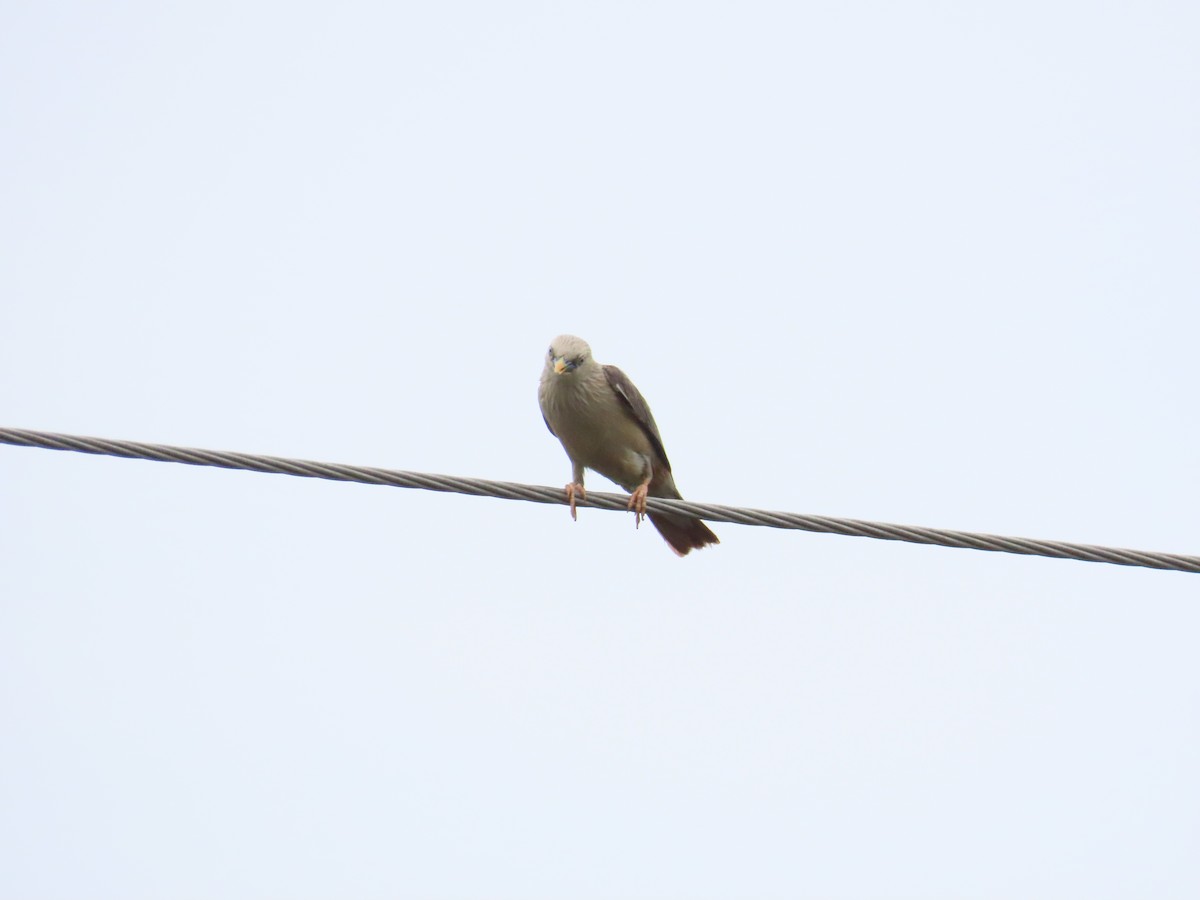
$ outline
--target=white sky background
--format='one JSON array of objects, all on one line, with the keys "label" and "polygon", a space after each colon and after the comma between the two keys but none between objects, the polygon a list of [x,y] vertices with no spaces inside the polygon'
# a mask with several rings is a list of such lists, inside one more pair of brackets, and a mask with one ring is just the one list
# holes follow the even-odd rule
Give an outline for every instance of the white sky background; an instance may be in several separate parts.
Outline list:
[{"label": "white sky background", "polygon": [[[1200,227],[1200,12],[1190,3],[491,4],[7,3],[0,19],[0,424],[558,485],[570,466],[539,417],[534,389],[549,338],[572,331],[627,371],[653,404],[681,488],[690,499],[1190,553],[1200,552],[1196,395]],[[1200,577],[716,524],[722,545],[681,560],[626,515],[480,499],[0,447],[0,896],[7,898],[295,897],[1192,897],[1200,894]]]}]

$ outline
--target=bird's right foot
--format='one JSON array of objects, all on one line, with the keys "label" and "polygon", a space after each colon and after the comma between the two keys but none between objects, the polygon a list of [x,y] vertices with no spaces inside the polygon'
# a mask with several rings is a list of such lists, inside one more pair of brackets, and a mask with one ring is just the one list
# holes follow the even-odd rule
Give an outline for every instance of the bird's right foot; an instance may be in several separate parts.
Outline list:
[{"label": "bird's right foot", "polygon": [[574,482],[566,485],[565,489],[570,509],[571,516],[573,520],[577,520],[576,505],[576,497],[582,500],[586,500],[586,491],[583,484]]}]

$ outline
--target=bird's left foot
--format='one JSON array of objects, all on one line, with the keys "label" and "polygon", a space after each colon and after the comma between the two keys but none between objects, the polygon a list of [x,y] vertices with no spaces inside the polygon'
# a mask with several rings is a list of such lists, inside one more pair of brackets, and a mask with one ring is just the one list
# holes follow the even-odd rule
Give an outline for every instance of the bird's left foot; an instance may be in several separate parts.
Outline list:
[{"label": "bird's left foot", "polygon": [[570,509],[570,513],[573,520],[577,520],[576,505],[576,499],[586,500],[586,491],[582,483],[574,482],[567,485],[565,489]]},{"label": "bird's left foot", "polygon": [[642,484],[631,494],[628,505],[628,509],[635,512],[635,527],[639,527],[642,519],[646,514],[646,500],[648,492],[648,484]]}]

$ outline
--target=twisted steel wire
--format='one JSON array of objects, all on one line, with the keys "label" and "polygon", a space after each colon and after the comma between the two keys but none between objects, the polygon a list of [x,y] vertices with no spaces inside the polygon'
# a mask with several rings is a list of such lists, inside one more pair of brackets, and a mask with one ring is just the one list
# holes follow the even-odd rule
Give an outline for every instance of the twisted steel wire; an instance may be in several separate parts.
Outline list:
[{"label": "twisted steel wire", "polygon": [[[565,505],[567,501],[562,488],[268,456],[0,427],[0,443],[66,451],[279,474]],[[712,521],[864,537],[952,547],[1200,573],[1200,556],[1135,550],[904,525],[655,498],[647,498],[648,511],[681,513]],[[626,511],[628,497],[614,493],[588,492],[586,500],[577,500],[577,506]]]}]

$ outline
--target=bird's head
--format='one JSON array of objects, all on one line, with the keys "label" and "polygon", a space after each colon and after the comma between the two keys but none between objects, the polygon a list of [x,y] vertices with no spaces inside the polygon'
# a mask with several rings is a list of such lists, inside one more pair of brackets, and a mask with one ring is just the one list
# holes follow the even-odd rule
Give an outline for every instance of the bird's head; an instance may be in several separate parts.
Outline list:
[{"label": "bird's head", "polygon": [[548,351],[546,367],[557,375],[568,375],[592,361],[591,349],[587,343],[580,338],[572,335],[560,335],[553,340]]}]

